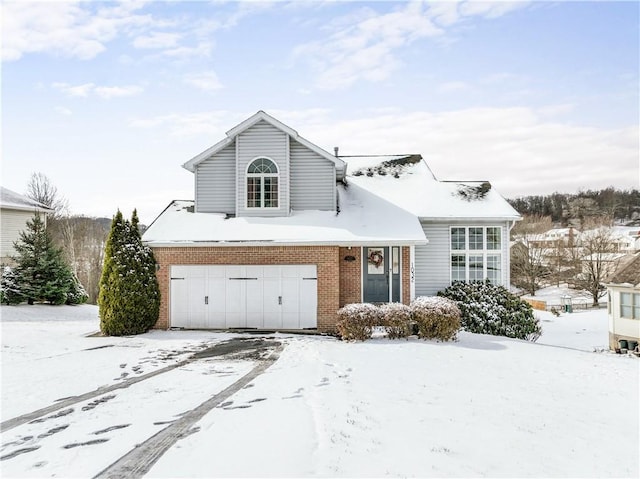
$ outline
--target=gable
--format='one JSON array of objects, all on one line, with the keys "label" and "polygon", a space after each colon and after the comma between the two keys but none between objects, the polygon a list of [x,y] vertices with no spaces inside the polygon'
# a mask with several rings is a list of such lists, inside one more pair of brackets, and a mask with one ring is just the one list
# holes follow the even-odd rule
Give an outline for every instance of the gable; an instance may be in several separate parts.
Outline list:
[{"label": "gable", "polygon": [[342,179],[344,174],[346,165],[344,161],[302,137],[293,129],[261,110],[256,113],[233,128],[226,132],[226,138],[217,143],[208,149],[197,155],[182,165],[186,169],[193,172],[199,163],[210,157],[229,145],[239,135],[249,129],[261,121],[267,123],[286,134],[322,157],[332,162],[335,166],[338,179]]}]

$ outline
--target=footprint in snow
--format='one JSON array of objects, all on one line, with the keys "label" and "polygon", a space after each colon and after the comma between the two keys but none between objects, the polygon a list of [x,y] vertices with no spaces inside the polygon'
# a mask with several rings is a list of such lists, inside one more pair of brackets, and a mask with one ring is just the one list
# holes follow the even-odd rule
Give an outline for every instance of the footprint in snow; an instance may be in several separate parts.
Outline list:
[{"label": "footprint in snow", "polygon": [[46,432],[39,435],[38,438],[40,439],[45,438],[62,431],[69,427],[69,425],[68,424],[60,426],[56,427],[55,427],[51,429]]},{"label": "footprint in snow", "polygon": [[320,383],[316,385],[316,387],[327,386],[329,383],[329,379],[327,377],[323,377]]},{"label": "footprint in snow", "polygon": [[33,446],[31,447],[19,449],[8,454],[4,455],[0,457],[0,461],[2,461],[7,460],[22,454],[34,451],[40,448],[40,446]]},{"label": "footprint in snow", "polygon": [[29,424],[41,423],[49,419],[53,419],[65,416],[70,414],[74,412],[74,408],[68,408],[57,413],[46,417],[45,418],[41,418],[30,421]]},{"label": "footprint in snow", "polygon": [[64,449],[69,449],[82,446],[93,445],[103,443],[108,441],[110,439],[106,438],[102,438],[104,439],[96,439],[80,443],[76,443],[68,444],[63,446]]},{"label": "footprint in snow", "polygon": [[128,427],[132,424],[123,424],[121,425],[116,425],[91,433],[94,435],[104,434],[105,433],[124,428]]}]

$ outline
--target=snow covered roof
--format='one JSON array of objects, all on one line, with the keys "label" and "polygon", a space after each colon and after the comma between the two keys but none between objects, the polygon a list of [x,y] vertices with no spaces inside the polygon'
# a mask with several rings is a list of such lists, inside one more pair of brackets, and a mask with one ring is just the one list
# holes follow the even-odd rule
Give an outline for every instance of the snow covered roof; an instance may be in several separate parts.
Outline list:
[{"label": "snow covered roof", "polygon": [[4,209],[32,211],[47,213],[51,212],[52,209],[43,204],[36,201],[28,197],[15,192],[4,187],[0,187],[0,206]]},{"label": "snow covered roof", "polygon": [[193,212],[194,201],[173,201],[143,234],[143,241],[152,246],[184,246],[213,244],[217,246],[258,245],[264,246],[277,245],[326,245],[359,246],[364,244],[372,246],[393,244],[398,245],[426,244],[427,240],[417,218],[410,213],[356,185],[339,185],[340,212],[330,211],[294,211],[288,217],[228,217],[224,214]]},{"label": "snow covered roof", "polygon": [[514,220],[521,219],[519,214],[487,181],[458,181],[454,182],[437,180],[420,155],[398,155],[385,157],[341,157],[347,160],[347,182],[352,185],[356,185],[379,196],[422,219],[471,219]]},{"label": "snow covered roof", "polygon": [[631,257],[627,262],[623,263],[610,279],[609,284],[615,284],[622,285],[626,284],[640,287],[640,254]]},{"label": "snow covered roof", "polygon": [[217,153],[232,142],[237,136],[251,127],[260,121],[265,121],[288,135],[301,144],[335,164],[338,178],[341,179],[344,172],[345,165],[344,161],[302,137],[293,129],[261,110],[256,113],[225,133],[227,137],[185,163],[181,166],[194,173],[196,165]]}]

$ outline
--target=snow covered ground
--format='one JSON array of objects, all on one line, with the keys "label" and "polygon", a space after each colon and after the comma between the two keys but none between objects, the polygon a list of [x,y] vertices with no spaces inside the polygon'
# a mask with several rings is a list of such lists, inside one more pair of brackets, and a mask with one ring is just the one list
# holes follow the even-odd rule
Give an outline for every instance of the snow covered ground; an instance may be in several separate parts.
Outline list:
[{"label": "snow covered ground", "polygon": [[[630,357],[594,351],[607,343],[606,310],[554,316],[540,311],[544,335],[535,343],[462,332],[454,343],[376,339],[363,343],[344,343],[328,337],[273,335],[285,345],[276,363],[205,416],[152,466],[146,477],[382,477],[499,477],[636,477],[640,474],[639,403],[640,361]],[[257,358],[225,356],[204,358],[161,372],[199,350],[239,335],[208,332],[154,331],[141,336],[117,338],[86,337],[99,328],[95,306],[60,307],[26,306],[1,307],[2,321],[2,422],[73,396],[155,372],[161,373],[121,389],[106,392],[7,430],[3,428],[0,467],[2,477],[93,477],[132,449],[244,375],[256,365]]]}]

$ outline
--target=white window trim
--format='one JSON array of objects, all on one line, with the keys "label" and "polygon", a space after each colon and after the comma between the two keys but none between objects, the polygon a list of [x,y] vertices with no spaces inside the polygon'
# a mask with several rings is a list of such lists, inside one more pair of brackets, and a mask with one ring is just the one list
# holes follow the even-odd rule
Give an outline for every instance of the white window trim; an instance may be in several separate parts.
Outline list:
[{"label": "white window trim", "polygon": [[[634,315],[636,307],[636,296],[640,299],[640,293],[633,291],[619,291],[619,316],[621,319],[632,320],[640,320],[640,316],[636,317]],[[623,305],[622,298],[624,294],[630,294],[631,303],[628,305]],[[630,307],[631,312],[631,316],[623,316],[623,306]]]},{"label": "white window trim", "polygon": [[[503,252],[504,240],[504,231],[500,225],[451,225],[449,229],[448,241],[449,249],[448,265],[449,271],[449,284],[453,284],[453,278],[452,255],[459,255],[465,257],[465,282],[474,281],[469,279],[470,270],[469,259],[470,256],[482,256],[483,260],[483,276],[481,281],[488,280],[488,273],[487,269],[488,261],[488,256],[498,256],[500,263],[500,272],[498,278],[497,285],[504,286],[504,272],[505,264]],[[475,250],[469,249],[469,228],[482,228],[483,249]],[[456,250],[452,249],[452,231],[463,227],[465,231],[465,242],[464,249]],[[498,249],[488,249],[487,236],[487,228],[498,228],[500,232],[500,243]]]},{"label": "white window trim", "polygon": [[[280,209],[281,202],[280,187],[281,183],[280,178],[280,168],[277,162],[270,157],[263,155],[259,155],[249,161],[245,169],[244,189],[245,207],[248,210],[254,211],[259,210],[276,210]],[[264,190],[265,185],[264,178],[277,178],[277,184],[278,206],[249,206],[248,189],[248,178],[254,178],[261,178],[260,185],[260,193],[261,205],[264,205],[265,201]],[[248,170],[251,165],[258,159],[266,159],[272,162],[275,166],[277,170],[277,174],[269,173],[265,174],[249,173]]]}]

